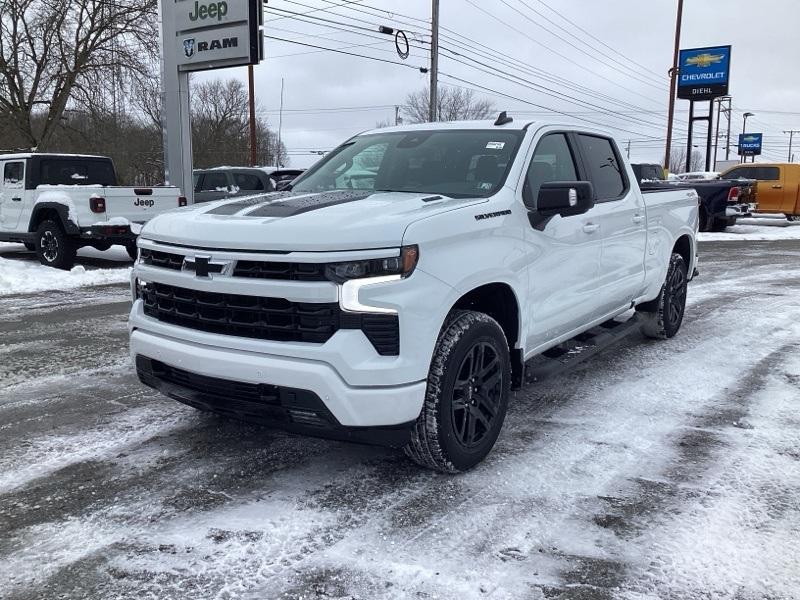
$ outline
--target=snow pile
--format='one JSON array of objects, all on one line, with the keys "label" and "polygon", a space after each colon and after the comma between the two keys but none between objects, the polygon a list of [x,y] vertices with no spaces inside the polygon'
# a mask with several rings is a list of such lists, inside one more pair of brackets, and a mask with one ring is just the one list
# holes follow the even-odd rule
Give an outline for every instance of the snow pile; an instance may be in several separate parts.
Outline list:
[{"label": "snow pile", "polygon": [[698,237],[699,241],[734,241],[738,240],[749,241],[777,240],[800,239],[800,221],[789,222],[782,215],[768,216],[764,215],[752,218],[739,219],[736,225],[728,228],[722,233],[700,233]]},{"label": "snow pile", "polygon": [[[3,250],[16,248],[23,249],[19,244],[0,244],[0,296],[15,294],[33,293],[48,290],[64,290],[87,286],[129,282],[131,268],[112,268],[88,269],[79,263],[70,272],[41,265],[31,252],[25,258],[11,259],[2,257],[16,255],[16,252],[3,252]],[[121,260],[123,255],[130,262],[123,248],[121,252],[111,251],[104,253],[91,249],[83,249],[78,253],[81,256]]]}]

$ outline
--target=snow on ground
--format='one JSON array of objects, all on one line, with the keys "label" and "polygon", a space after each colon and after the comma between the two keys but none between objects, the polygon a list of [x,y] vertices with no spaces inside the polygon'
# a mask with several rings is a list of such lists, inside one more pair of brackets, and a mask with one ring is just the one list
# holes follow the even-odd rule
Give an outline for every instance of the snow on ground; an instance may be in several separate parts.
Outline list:
[{"label": "snow on ground", "polygon": [[[124,321],[127,307],[113,294],[103,303],[98,290],[74,290],[71,305],[55,298],[60,309],[0,316],[1,344],[9,345],[9,370],[20,377],[12,388],[0,388],[0,488],[0,580],[9,600],[56,598],[67,600],[156,598],[189,600],[354,599],[363,600],[428,599],[695,600],[800,600],[800,417],[800,269],[797,264],[800,242],[766,242],[755,252],[731,252],[731,244],[706,244],[699,278],[691,284],[686,322],[678,337],[661,343],[632,337],[569,373],[515,392],[499,443],[486,462],[467,474],[451,477],[419,469],[398,452],[294,436],[198,413],[141,386],[132,372],[116,366],[126,357]],[[42,377],[44,368],[70,374],[68,380]],[[104,373],[90,368],[98,364],[112,366]]]},{"label": "snow on ground", "polygon": [[70,272],[41,265],[33,252],[28,252],[22,244],[0,243],[0,296],[33,293],[49,290],[66,290],[86,286],[129,282],[131,261],[123,246],[115,246],[104,252],[91,248],[83,248],[78,251],[78,261]]},{"label": "snow on ground", "polygon": [[800,239],[800,221],[790,222],[781,215],[757,215],[752,218],[739,219],[736,225],[728,228],[723,232],[718,233],[708,232],[701,232],[698,237],[699,241],[754,241],[777,240]]}]

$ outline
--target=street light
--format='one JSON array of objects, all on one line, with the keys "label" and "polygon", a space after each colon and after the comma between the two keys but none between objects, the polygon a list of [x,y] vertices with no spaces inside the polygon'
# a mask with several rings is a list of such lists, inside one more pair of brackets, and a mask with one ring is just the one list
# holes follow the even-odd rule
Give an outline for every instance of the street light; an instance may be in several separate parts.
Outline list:
[{"label": "street light", "polygon": [[[743,115],[743,126],[742,135],[744,135],[746,131],[746,122],[748,117],[754,116],[754,113],[750,112],[745,112]],[[742,155],[742,163],[746,162],[746,156]],[[753,159],[754,161],[754,156]]]}]

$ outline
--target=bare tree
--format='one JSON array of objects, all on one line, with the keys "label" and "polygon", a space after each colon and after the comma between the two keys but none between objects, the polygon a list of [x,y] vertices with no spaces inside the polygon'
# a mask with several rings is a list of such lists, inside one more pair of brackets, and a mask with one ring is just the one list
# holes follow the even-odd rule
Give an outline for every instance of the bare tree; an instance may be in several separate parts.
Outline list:
[{"label": "bare tree", "polygon": [[[687,153],[686,147],[682,146],[677,148],[673,148],[670,154],[669,172],[677,174],[686,172],[686,165]],[[705,156],[699,152],[693,150],[691,156],[690,171],[700,171],[704,169],[705,163]]]},{"label": "bare tree", "polygon": [[[437,97],[437,113],[439,121],[472,120],[489,118],[496,110],[494,104],[489,100],[476,97],[475,92],[469,89],[440,86]],[[426,87],[407,96],[403,112],[411,123],[423,123],[429,120],[429,109],[430,87]]]},{"label": "bare tree", "polygon": [[67,109],[72,102],[85,108],[96,105],[111,74],[115,87],[120,76],[144,70],[153,59],[157,49],[152,42],[155,36],[157,0],[1,0],[0,23],[0,111],[13,136],[24,146],[45,150],[49,147]]},{"label": "bare tree", "polygon": [[[193,157],[195,166],[200,168],[225,164],[245,165],[249,162],[248,99],[244,85],[238,80],[215,80],[203,82],[191,87]],[[271,132],[263,119],[258,118],[256,123],[257,141],[257,158],[259,163],[265,165],[279,162],[285,166],[287,153],[285,147],[277,142],[277,136]]]}]

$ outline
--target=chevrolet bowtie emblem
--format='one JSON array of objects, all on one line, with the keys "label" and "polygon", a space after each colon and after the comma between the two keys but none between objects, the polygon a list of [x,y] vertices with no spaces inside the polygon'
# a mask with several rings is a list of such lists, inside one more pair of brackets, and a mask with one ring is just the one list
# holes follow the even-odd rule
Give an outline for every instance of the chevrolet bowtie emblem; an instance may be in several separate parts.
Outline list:
[{"label": "chevrolet bowtie emblem", "polygon": [[712,65],[720,62],[724,59],[724,55],[720,54],[714,55],[716,54],[703,53],[686,59],[686,66],[694,66],[704,68],[706,68]]},{"label": "chevrolet bowtie emblem", "polygon": [[212,273],[222,273],[228,264],[225,262],[211,262],[210,257],[208,256],[196,256],[194,257],[185,257],[183,264],[183,270],[195,272],[196,276],[201,277],[208,277]]}]

